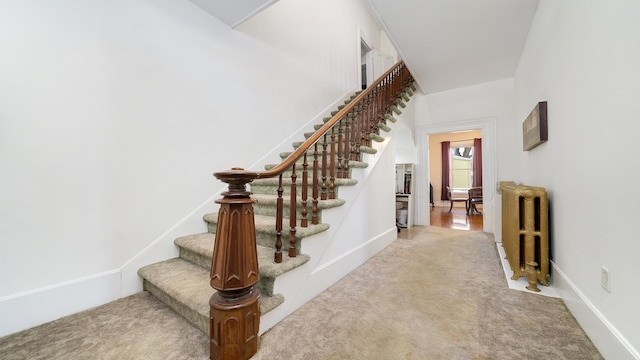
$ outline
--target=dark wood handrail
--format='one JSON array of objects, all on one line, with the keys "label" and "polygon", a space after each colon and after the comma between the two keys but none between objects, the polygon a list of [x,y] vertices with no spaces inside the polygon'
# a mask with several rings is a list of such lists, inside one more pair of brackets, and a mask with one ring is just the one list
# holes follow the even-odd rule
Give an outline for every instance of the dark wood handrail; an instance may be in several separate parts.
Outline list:
[{"label": "dark wood handrail", "polygon": [[[319,201],[335,198],[336,179],[349,178],[351,168],[351,161],[360,162],[363,149],[370,148],[372,136],[378,136],[379,126],[392,116],[391,111],[399,113],[395,104],[403,106],[402,99],[408,99],[406,93],[412,85],[413,79],[403,62],[399,61],[366,89],[357,95],[280,163],[265,171],[252,171],[236,168],[214,173],[215,177],[228,185],[228,191],[222,192],[223,198],[216,201],[220,205],[213,256],[210,285],[217,291],[210,299],[210,350],[212,359],[249,359],[257,350],[258,333],[260,320],[259,307],[260,291],[256,285],[259,279],[254,214],[248,184],[257,179],[278,178],[276,209],[274,262],[282,262],[284,202],[283,174],[291,169],[289,212],[289,227],[288,256],[292,258],[297,256],[297,226],[308,227],[308,187],[312,186],[311,205],[311,225],[318,224]],[[303,190],[298,192],[298,183]],[[298,225],[298,210],[301,211]],[[299,173],[302,179],[297,183]],[[298,163],[304,157],[304,163]],[[297,208],[301,200],[301,209]]]},{"label": "dark wood handrail", "polygon": [[353,110],[357,104],[373,92],[376,87],[404,62],[400,60],[366,89],[359,94],[349,103],[320,128],[299,147],[286,158],[281,163],[269,170],[255,173],[256,178],[271,178],[279,175],[287,170],[298,160],[319,140],[341,119],[348,113]]}]

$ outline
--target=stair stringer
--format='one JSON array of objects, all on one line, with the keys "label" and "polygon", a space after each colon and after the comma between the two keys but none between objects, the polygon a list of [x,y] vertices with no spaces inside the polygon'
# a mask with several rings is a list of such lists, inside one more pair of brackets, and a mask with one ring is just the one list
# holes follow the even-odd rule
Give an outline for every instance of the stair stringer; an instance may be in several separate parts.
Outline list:
[{"label": "stair stringer", "polygon": [[359,266],[397,239],[397,229],[395,219],[395,156],[392,133],[385,133],[386,140],[372,145],[378,151],[374,154],[365,154],[362,160],[370,164],[366,169],[354,169],[352,177],[358,180],[357,186],[340,187],[340,198],[346,201],[343,206],[323,211],[323,223],[330,223],[330,228],[326,231],[304,239],[301,248],[302,252],[310,256],[310,261],[300,267],[279,276],[275,282],[274,293],[284,295],[285,302],[261,317],[260,335],[287,316]]}]

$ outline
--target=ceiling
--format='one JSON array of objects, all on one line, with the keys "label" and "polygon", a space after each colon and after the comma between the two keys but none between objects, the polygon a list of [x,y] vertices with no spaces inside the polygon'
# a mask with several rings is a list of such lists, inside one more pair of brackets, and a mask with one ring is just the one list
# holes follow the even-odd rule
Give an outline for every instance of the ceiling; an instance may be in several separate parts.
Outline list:
[{"label": "ceiling", "polygon": [[189,0],[228,25],[233,28],[279,0],[243,0],[239,1],[235,0]]},{"label": "ceiling", "polygon": [[506,78],[513,77],[530,26],[538,4],[538,0],[366,0],[371,9],[376,13],[389,37],[411,71],[422,90],[426,93],[438,92]]},{"label": "ceiling", "polygon": [[[424,92],[432,93],[513,77],[527,34],[538,4],[539,0],[362,0],[379,19],[381,24]],[[190,0],[233,28],[279,0]]]}]

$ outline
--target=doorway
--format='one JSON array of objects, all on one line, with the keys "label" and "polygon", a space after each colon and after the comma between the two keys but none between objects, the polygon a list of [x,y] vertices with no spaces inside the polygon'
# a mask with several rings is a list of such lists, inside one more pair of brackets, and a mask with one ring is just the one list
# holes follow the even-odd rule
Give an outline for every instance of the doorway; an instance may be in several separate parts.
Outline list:
[{"label": "doorway", "polygon": [[[482,134],[480,130],[470,130],[439,134],[432,134],[428,135],[429,149],[429,182],[433,187],[433,205],[430,214],[430,222],[432,226],[463,230],[469,230],[482,231],[483,225],[482,206],[478,204],[476,211],[469,211],[467,202],[461,201],[453,202],[446,200],[447,194],[446,190],[443,197],[443,174],[447,174],[446,184],[458,192],[454,195],[458,199],[467,197],[468,189],[474,186],[474,165],[478,160],[474,150],[474,139],[482,139]],[[448,156],[443,156],[443,143],[448,145]],[[443,164],[444,159],[447,159],[447,163]],[[477,151],[480,156],[483,152]]]},{"label": "doorway", "polygon": [[367,44],[364,39],[360,38],[360,47],[361,69],[361,89],[364,91],[373,79],[369,79],[367,76],[368,71],[371,71],[368,69],[368,59],[371,58],[367,55],[372,49]]},{"label": "doorway", "polygon": [[494,225],[494,209],[493,205],[496,179],[496,145],[495,118],[491,117],[427,125],[415,127],[418,141],[418,162],[416,168],[416,179],[425,179],[425,181],[415,181],[415,224],[427,226],[431,225],[431,209],[429,195],[429,183],[427,179],[431,179],[430,172],[429,150],[431,145],[429,141],[429,135],[435,134],[452,133],[474,130],[480,130],[483,141],[482,161],[483,195],[482,231],[493,233]]}]

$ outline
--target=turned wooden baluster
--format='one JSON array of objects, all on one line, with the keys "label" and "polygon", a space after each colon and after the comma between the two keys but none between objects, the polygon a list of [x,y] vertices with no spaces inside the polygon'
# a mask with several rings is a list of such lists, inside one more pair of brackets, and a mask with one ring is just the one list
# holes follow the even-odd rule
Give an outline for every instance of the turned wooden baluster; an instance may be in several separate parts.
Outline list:
[{"label": "turned wooden baluster", "polygon": [[289,226],[290,224],[289,248],[288,253],[289,257],[296,257],[296,240],[295,233],[296,235],[297,215],[297,188],[296,181],[297,177],[296,172],[296,165],[295,162],[292,166],[291,185],[290,204],[289,213],[290,221]]},{"label": "turned wooden baluster", "polygon": [[353,161],[360,161],[360,141],[361,133],[363,108],[363,104],[361,103],[357,105],[357,110],[355,118],[355,123],[354,125],[352,142],[353,146],[352,153],[353,151]]},{"label": "turned wooden baluster", "polygon": [[328,142],[326,133],[323,137],[322,150],[321,159],[322,157],[322,163],[321,172],[322,176],[321,193],[321,199],[326,201],[327,197],[327,187],[328,189],[327,176],[327,150]]},{"label": "turned wooden baluster", "polygon": [[380,89],[376,88],[373,93],[371,108],[372,110],[372,114],[371,118],[372,128],[375,134],[380,135],[379,126],[380,119],[379,121],[378,105],[380,97]]},{"label": "turned wooden baluster", "polygon": [[330,155],[329,172],[329,193],[328,195],[329,199],[335,199],[335,181],[336,159],[336,145],[335,126],[331,128],[331,141],[330,152],[329,157]]},{"label": "turned wooden baluster", "polygon": [[384,112],[393,115],[391,108],[392,104],[391,101],[392,97],[391,93],[392,89],[391,88],[391,84],[390,75],[385,79],[386,85],[385,84],[384,99]]},{"label": "turned wooden baluster", "polygon": [[344,125],[346,117],[344,117],[339,121],[338,125],[338,130],[337,153],[337,172],[336,176],[340,179],[346,177],[343,172],[343,163],[344,159],[343,146],[343,135]]},{"label": "turned wooden baluster", "polygon": [[345,116],[344,142],[343,166],[343,178],[350,178],[349,170],[350,150],[351,148],[349,139],[351,131],[351,119],[353,115],[353,111],[351,111]]},{"label": "turned wooden baluster", "polygon": [[[378,127],[377,120],[378,122],[377,115],[376,107],[377,99],[377,89],[374,89],[371,96],[370,108],[370,112],[369,119],[370,129],[369,133],[379,135]],[[370,147],[371,145],[371,138],[367,137],[369,145]]]},{"label": "turned wooden baluster", "polygon": [[[364,105],[361,121],[360,142],[358,143],[362,146],[368,146],[368,142],[369,134],[368,136],[369,124],[368,118],[369,116],[369,107],[370,97],[368,94],[363,101]],[[361,160],[361,154],[359,158]]]},{"label": "turned wooden baluster", "polygon": [[402,98],[401,93],[402,95],[403,86],[402,81],[404,78],[404,72],[399,68],[394,71],[394,73],[397,81],[393,82],[396,90],[396,97],[401,99]]},{"label": "turned wooden baluster", "polygon": [[210,358],[218,360],[237,359],[247,359],[256,353],[258,345],[260,291],[256,285],[259,279],[254,217],[250,192],[246,190],[246,185],[257,177],[257,173],[247,172],[237,168],[228,171],[215,173],[216,177],[228,185],[228,191],[222,193],[223,198],[215,202],[220,204],[210,278],[210,286],[216,290],[210,300]]},{"label": "turned wooden baluster", "polygon": [[356,105],[354,109],[352,119],[351,117],[350,136],[350,160],[357,161],[357,154],[356,150],[357,146],[357,142],[359,114],[359,109],[360,105]]},{"label": "turned wooden baluster", "polygon": [[302,195],[301,223],[301,227],[307,227],[308,225],[307,215],[308,215],[307,203],[308,197],[308,171],[307,152],[305,152],[303,160],[302,181]]},{"label": "turned wooden baluster", "polygon": [[381,84],[377,91],[376,104],[377,123],[387,124],[386,120],[384,116],[384,91],[385,87]]},{"label": "turned wooden baluster", "polygon": [[283,218],[283,177],[280,173],[279,178],[277,193],[276,210],[276,240],[275,247],[274,262],[278,263],[282,263],[282,240]]},{"label": "turned wooden baluster", "polygon": [[357,161],[361,161],[362,157],[361,150],[363,139],[363,134],[366,121],[366,96],[362,101],[360,107],[359,117],[358,122],[358,132],[356,140],[356,155]]},{"label": "turned wooden baluster", "polygon": [[318,213],[319,184],[318,181],[319,174],[318,147],[317,141],[314,145],[313,162],[313,168],[312,191],[312,224],[315,225],[319,224]]}]

